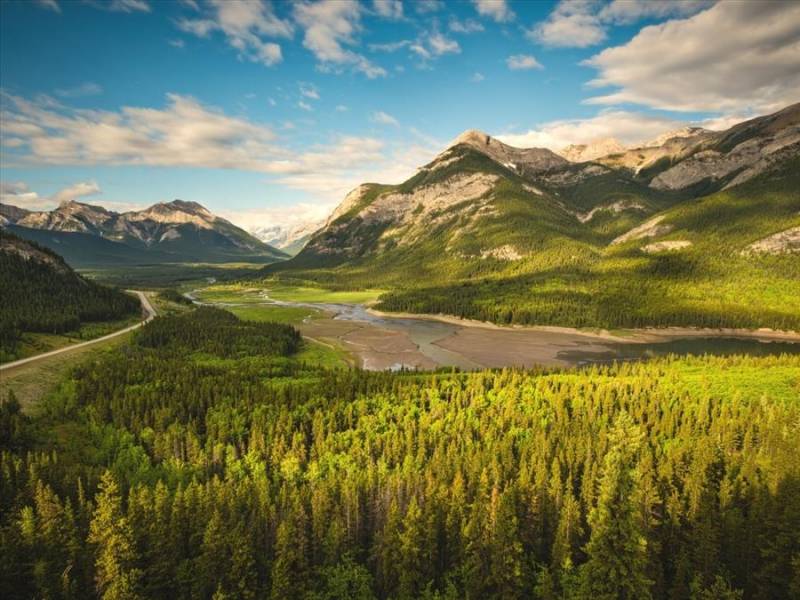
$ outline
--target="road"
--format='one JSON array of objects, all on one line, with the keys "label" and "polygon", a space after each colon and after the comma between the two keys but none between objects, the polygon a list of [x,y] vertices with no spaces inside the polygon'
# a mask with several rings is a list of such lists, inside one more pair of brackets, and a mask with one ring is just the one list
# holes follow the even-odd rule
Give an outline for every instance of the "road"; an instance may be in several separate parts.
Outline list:
[{"label": "road", "polygon": [[135,330],[151,320],[156,316],[156,312],[146,295],[139,291],[129,290],[139,297],[142,307],[147,314],[146,318],[139,323],[133,325],[104,336],[44,353],[0,365],[0,371],[4,371],[27,364],[41,360],[56,355],[72,351],[104,341],[127,333]]}]

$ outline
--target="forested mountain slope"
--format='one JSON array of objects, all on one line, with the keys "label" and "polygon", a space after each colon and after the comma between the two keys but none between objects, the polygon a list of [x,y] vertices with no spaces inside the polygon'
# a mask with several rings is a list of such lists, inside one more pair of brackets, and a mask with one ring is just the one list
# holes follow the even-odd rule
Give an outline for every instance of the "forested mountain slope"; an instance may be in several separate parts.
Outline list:
[{"label": "forested mountain slope", "polygon": [[287,258],[286,254],[264,243],[228,221],[213,214],[196,202],[176,201],[156,204],[144,210],[118,213],[100,207],[73,201],[64,203],[52,211],[31,212],[7,205],[0,207],[0,223],[22,237],[28,238],[61,252],[72,266],[89,266],[111,264],[135,264],[169,262],[213,262],[250,261],[264,263]]},{"label": "forested mountain slope", "polygon": [[[799,361],[797,357],[669,359],[562,372],[388,373],[326,370],[304,366],[292,358],[294,334],[289,326],[241,323],[215,310],[194,315],[155,320],[141,331],[135,343],[79,369],[33,420],[20,414],[14,399],[0,403],[0,585],[7,598],[66,597],[394,599],[733,598],[787,600],[800,594],[800,446]],[[225,331],[252,340],[261,353],[229,354]]]},{"label": "forested mountain slope", "polygon": [[138,299],[115,289],[99,285],[78,275],[54,252],[17,237],[4,230],[0,236],[0,360],[13,359],[21,335],[26,332],[57,333],[76,330],[85,322],[116,320],[138,314],[141,309]]},{"label": "forested mountain slope", "polygon": [[[616,154],[593,162],[572,163],[546,149],[515,149],[477,132],[468,132],[408,181],[396,186],[364,184],[348,195],[323,228],[294,259],[264,269],[269,276],[309,280],[325,285],[383,287],[391,290],[382,303],[383,309],[444,313],[503,322],[590,326],[678,325],[800,327],[800,313],[792,299],[800,295],[796,232],[800,203],[798,160],[800,153],[800,104],[780,112],[743,123],[725,132],[692,132],[643,149],[643,164]],[[646,153],[659,151],[661,159]]]}]

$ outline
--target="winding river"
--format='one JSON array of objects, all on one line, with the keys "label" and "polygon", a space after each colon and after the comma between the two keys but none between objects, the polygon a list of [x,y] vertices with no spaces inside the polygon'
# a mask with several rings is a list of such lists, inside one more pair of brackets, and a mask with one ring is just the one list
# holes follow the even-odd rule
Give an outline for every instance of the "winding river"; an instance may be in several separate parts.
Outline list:
[{"label": "winding river", "polygon": [[[477,369],[487,367],[551,365],[569,366],[611,362],[617,360],[641,360],[670,354],[691,355],[721,355],[742,354],[758,356],[783,354],[800,354],[800,341],[775,339],[767,333],[731,335],[725,333],[684,330],[668,330],[636,332],[629,338],[558,328],[522,328],[498,327],[425,318],[376,314],[360,304],[305,303],[274,300],[263,294],[264,301],[257,304],[310,308],[322,312],[328,317],[321,319],[308,319],[298,326],[305,336],[318,340],[335,340],[357,356],[362,367],[369,369],[429,368],[453,366],[465,369]],[[194,294],[187,295],[195,301],[199,302]],[[222,307],[232,304],[218,303]]]}]

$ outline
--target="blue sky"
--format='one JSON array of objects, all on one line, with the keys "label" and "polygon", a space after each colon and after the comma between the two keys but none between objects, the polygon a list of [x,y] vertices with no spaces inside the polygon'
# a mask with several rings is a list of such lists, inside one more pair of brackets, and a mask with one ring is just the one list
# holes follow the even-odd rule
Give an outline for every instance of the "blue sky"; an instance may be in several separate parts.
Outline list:
[{"label": "blue sky", "polygon": [[310,0],[287,2],[109,0],[0,2],[0,78],[2,86],[2,201],[32,208],[46,208],[72,198],[122,209],[178,198],[197,201],[245,226],[320,218],[353,186],[364,181],[400,182],[465,129],[479,128],[516,145],[551,147],[612,136],[629,145],[691,122],[715,128],[797,101],[800,94],[800,14],[795,3],[634,0],[553,2],[481,0],[459,2]]}]

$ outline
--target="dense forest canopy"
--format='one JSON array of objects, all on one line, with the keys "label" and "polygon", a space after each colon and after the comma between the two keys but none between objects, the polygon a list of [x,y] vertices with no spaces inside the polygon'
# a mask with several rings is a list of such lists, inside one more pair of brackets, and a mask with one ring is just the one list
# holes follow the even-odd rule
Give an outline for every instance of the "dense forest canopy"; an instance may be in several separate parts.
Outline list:
[{"label": "dense forest canopy", "polygon": [[21,334],[27,332],[50,333],[61,333],[77,330],[83,323],[115,320],[138,314],[141,310],[139,300],[118,290],[85,279],[68,267],[61,257],[47,249],[23,240],[4,230],[0,247],[0,360],[13,359]]},{"label": "dense forest canopy", "polygon": [[[22,414],[14,398],[3,400],[0,419],[0,586],[7,598],[474,598],[697,598],[790,599],[800,591],[800,357],[673,358],[568,371],[489,371],[470,373],[373,373],[312,367],[291,357],[299,342],[286,326],[238,322],[213,310],[157,321],[145,326],[133,344],[78,369],[32,418]],[[229,349],[227,334],[266,345],[263,352],[245,356]]]}]

